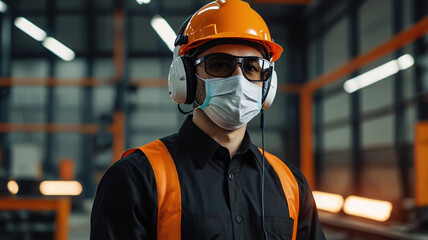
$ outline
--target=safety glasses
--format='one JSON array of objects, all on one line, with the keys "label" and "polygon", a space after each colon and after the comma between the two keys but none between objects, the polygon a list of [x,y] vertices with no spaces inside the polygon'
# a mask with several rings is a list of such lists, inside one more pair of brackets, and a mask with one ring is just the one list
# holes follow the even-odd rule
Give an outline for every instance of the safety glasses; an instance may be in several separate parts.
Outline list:
[{"label": "safety glasses", "polygon": [[201,63],[204,63],[205,72],[214,77],[219,77],[223,78],[231,76],[235,71],[239,63],[244,76],[247,80],[254,81],[265,81],[269,79],[272,73],[273,68],[271,63],[267,60],[259,57],[253,56],[240,57],[224,53],[212,53],[214,54],[209,54],[199,59],[195,60],[195,66]]}]

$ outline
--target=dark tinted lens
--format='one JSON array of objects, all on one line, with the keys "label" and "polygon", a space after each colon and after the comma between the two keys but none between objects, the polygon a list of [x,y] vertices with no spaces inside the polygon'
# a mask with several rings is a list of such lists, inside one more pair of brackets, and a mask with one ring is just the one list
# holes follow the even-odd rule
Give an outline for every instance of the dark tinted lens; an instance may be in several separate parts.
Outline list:
[{"label": "dark tinted lens", "polygon": [[260,79],[261,73],[261,69],[258,58],[245,58],[243,64],[243,70],[246,77],[251,80],[262,80]]},{"label": "dark tinted lens", "polygon": [[236,63],[236,59],[232,56],[220,54],[218,54],[214,55],[208,56],[205,62],[205,69],[207,73],[213,76],[218,77],[227,77],[231,75],[235,67]]},{"label": "dark tinted lens", "polygon": [[271,69],[271,64],[267,60],[259,58],[245,58],[243,63],[244,75],[250,80],[262,81],[267,80],[267,79],[270,75]]}]

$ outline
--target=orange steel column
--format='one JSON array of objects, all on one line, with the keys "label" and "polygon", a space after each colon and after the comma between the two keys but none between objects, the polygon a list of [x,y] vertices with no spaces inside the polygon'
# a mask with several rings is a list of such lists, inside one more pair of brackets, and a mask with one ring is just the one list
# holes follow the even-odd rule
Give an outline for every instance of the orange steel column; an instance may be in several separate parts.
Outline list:
[{"label": "orange steel column", "polygon": [[123,6],[118,7],[117,5],[114,14],[114,63],[115,77],[115,81],[118,81],[122,79],[124,72],[124,37],[123,39],[124,31],[123,27],[124,23],[124,15]]},{"label": "orange steel column", "polygon": [[415,193],[415,203],[416,207],[428,207],[428,122],[420,122],[415,125],[415,132],[414,155],[414,161]]},{"label": "orange steel column", "polygon": [[113,127],[112,125],[113,141],[113,163],[119,160],[124,152],[125,148],[125,126],[124,128],[125,120],[125,116],[123,112],[121,111],[115,111],[114,118]]},{"label": "orange steel column", "polygon": [[57,203],[57,207],[56,212],[57,210],[56,222],[56,226],[57,228],[55,234],[55,239],[58,240],[67,240],[68,238],[69,227],[68,226],[71,207],[71,202],[69,198],[60,198]]},{"label": "orange steel column", "polygon": [[124,104],[125,84],[127,84],[125,65],[126,58],[125,57],[126,44],[125,35],[125,1],[115,1],[114,24],[114,68],[115,72],[114,81],[116,85],[117,90],[116,95],[116,99],[114,117],[112,129],[113,137],[113,163],[119,160],[124,151],[125,145],[125,123]]},{"label": "orange steel column", "polygon": [[70,198],[49,199],[33,198],[0,198],[0,210],[23,210],[44,211],[48,211],[52,210],[56,211],[56,221],[55,219],[56,226],[55,235],[55,240],[68,240],[69,227],[68,226],[71,207],[71,202]]},{"label": "orange steel column", "polygon": [[315,189],[314,163],[313,142],[312,114],[312,91],[308,88],[303,88],[300,94],[300,159],[300,168],[302,172],[305,176],[311,188],[311,189]]},{"label": "orange steel column", "polygon": [[72,159],[66,158],[64,158],[60,160],[59,165],[59,178],[62,180],[73,180],[74,178],[74,162]]}]

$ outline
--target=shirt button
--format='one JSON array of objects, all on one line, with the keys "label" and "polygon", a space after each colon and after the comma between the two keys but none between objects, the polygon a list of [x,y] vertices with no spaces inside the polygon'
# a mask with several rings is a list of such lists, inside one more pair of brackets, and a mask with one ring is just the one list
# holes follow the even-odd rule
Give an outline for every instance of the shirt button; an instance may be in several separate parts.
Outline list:
[{"label": "shirt button", "polygon": [[229,173],[228,177],[229,179],[229,180],[233,181],[234,179],[234,174],[233,173]]},{"label": "shirt button", "polygon": [[235,219],[238,224],[242,222],[242,220],[241,216],[236,216],[236,218]]}]

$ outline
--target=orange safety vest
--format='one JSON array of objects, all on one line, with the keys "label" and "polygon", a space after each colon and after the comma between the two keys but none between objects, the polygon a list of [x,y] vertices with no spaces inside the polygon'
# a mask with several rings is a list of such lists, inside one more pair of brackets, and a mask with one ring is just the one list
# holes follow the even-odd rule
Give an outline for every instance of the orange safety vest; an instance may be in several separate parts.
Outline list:
[{"label": "orange safety vest", "polygon": [[[181,240],[181,210],[182,205],[181,200],[181,191],[178,176],[174,162],[167,148],[159,139],[138,148],[131,149],[125,152],[122,157],[124,157],[139,149],[146,155],[153,169],[156,181],[158,194],[158,208],[157,231],[157,238],[161,240]],[[271,165],[278,175],[289,207],[289,217],[294,220],[292,240],[296,239],[298,219],[299,209],[299,191],[297,182],[291,170],[287,167],[285,163],[275,156],[265,151],[265,156],[267,160]]]}]

